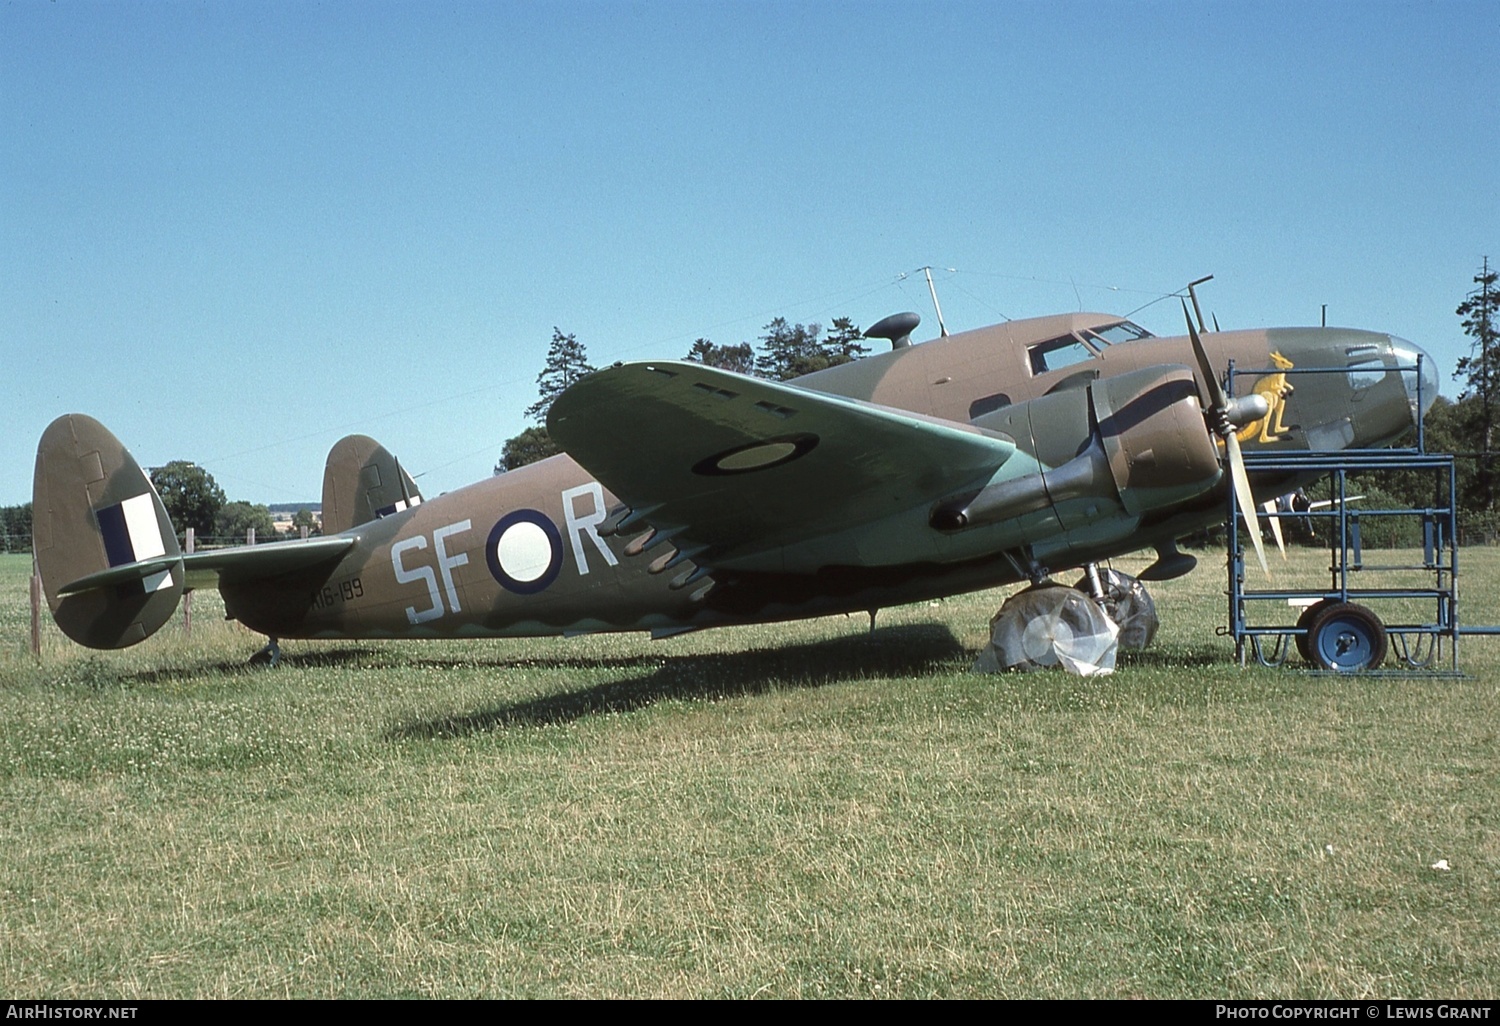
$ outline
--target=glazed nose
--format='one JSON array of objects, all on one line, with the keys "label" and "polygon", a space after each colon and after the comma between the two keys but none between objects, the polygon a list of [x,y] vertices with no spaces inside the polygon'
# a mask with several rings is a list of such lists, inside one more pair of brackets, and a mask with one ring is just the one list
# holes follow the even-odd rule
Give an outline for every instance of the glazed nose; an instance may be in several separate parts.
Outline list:
[{"label": "glazed nose", "polygon": [[1395,336],[1390,336],[1391,351],[1402,370],[1401,376],[1413,414],[1413,420],[1425,415],[1439,395],[1439,375],[1436,361],[1420,347],[1409,341]]}]

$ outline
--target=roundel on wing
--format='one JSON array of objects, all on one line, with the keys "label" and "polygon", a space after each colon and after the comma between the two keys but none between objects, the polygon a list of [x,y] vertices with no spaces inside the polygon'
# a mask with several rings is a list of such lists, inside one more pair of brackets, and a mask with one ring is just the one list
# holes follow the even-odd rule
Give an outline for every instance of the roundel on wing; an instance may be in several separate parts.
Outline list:
[{"label": "roundel on wing", "polygon": [[693,473],[709,476],[740,474],[769,469],[786,464],[811,452],[819,442],[819,437],[810,433],[775,438],[734,447],[701,460],[692,467]]},{"label": "roundel on wing", "polygon": [[562,541],[560,533],[552,521],[537,510],[522,509],[509,513],[495,524],[489,535],[486,547],[486,558],[491,573],[504,588],[518,594],[534,594],[548,587],[558,577],[562,564]]}]

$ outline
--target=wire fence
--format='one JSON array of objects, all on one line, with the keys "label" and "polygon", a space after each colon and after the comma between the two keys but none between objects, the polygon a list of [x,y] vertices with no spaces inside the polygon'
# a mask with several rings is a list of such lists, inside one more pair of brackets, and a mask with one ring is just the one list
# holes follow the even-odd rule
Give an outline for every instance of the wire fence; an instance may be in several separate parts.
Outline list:
[{"label": "wire fence", "polygon": [[[251,544],[269,544],[299,540],[303,537],[315,537],[321,535],[321,531],[313,530],[305,536],[295,529],[288,532],[278,531],[273,537],[261,533],[252,537],[249,533],[243,535],[194,535],[194,551],[239,547]],[[31,532],[17,533],[2,532],[0,536],[0,553],[16,554],[33,552]],[[178,540],[180,546],[186,551],[186,537],[179,535]]]}]

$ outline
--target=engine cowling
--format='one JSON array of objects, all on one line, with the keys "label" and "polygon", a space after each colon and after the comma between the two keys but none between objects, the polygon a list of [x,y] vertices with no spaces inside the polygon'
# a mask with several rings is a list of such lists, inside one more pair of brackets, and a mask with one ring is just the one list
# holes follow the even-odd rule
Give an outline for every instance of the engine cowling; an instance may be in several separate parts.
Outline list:
[{"label": "engine cowling", "polygon": [[1099,436],[1121,504],[1132,516],[1190,499],[1215,486],[1222,473],[1217,447],[1204,422],[1195,376],[1187,367],[1155,367],[1095,382],[1090,389]]},{"label": "engine cowling", "polygon": [[985,425],[1030,440],[1040,471],[996,481],[977,491],[936,505],[929,521],[938,530],[953,531],[1006,521],[1051,508],[1065,530],[1097,518],[1100,508],[1092,503],[1067,512],[1079,500],[1098,500],[1133,517],[1196,497],[1216,485],[1222,473],[1216,444],[1206,425],[1193,372],[1184,366],[1157,366],[1094,382],[1086,389],[1046,396],[1005,410],[1002,422]]}]

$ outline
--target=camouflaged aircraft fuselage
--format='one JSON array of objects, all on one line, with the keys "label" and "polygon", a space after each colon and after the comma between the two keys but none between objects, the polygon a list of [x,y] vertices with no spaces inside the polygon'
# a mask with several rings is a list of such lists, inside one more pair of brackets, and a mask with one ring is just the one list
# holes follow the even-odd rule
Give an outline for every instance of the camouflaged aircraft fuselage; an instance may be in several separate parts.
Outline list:
[{"label": "camouflaged aircraft fuselage", "polygon": [[[157,628],[184,588],[218,586],[230,617],[277,638],[471,637],[647,630],[663,635],[703,627],[867,610],[1023,580],[1173,541],[1224,519],[1225,489],[1218,439],[1206,428],[1190,338],[1154,338],[1118,316],[1077,314],[1008,323],[893,350],[781,384],[675,361],[618,365],[593,374],[559,397],[548,416],[548,431],[567,453],[425,501],[388,451],[360,435],[342,441],[330,455],[324,489],[325,539],[182,556],[163,514],[144,502],[141,471],[102,425],[77,415],[54,422],[38,451],[36,512],[38,557],[53,613],[70,637],[103,648],[133,643]],[[1209,333],[1202,342],[1215,368],[1236,367],[1235,393],[1259,392],[1268,411],[1236,432],[1244,449],[1335,449],[1388,444],[1437,396],[1435,366],[1414,345],[1384,334],[1346,329],[1290,328]],[[1280,494],[1287,480],[1254,480],[1258,497]]]}]

